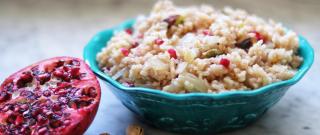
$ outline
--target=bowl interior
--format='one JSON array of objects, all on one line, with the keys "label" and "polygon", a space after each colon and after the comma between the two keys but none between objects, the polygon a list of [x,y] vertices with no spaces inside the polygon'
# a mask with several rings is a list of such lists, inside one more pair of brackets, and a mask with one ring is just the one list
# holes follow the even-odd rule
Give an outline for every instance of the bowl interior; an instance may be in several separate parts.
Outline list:
[{"label": "bowl interior", "polygon": [[242,95],[245,96],[253,96],[261,94],[269,90],[272,90],[278,87],[290,86],[298,82],[305,74],[310,68],[313,62],[314,58],[314,52],[312,48],[308,42],[305,38],[299,35],[299,41],[300,45],[298,51],[299,55],[303,57],[303,62],[299,68],[297,73],[291,79],[270,84],[262,87],[255,90],[249,90],[251,91],[244,90],[225,92],[220,93],[216,94],[196,93],[178,94],[170,93],[153,89],[140,87],[127,87],[122,85],[100,70],[96,60],[96,54],[99,53],[113,35],[115,32],[123,30],[130,27],[134,24],[135,20],[129,20],[115,27],[101,31],[93,37],[89,43],[85,46],[83,56],[86,62],[91,68],[98,77],[103,80],[106,81],[115,87],[125,91],[146,92],[152,94],[157,94],[164,97],[177,100],[194,99],[192,98],[204,97],[217,99],[236,96]]}]

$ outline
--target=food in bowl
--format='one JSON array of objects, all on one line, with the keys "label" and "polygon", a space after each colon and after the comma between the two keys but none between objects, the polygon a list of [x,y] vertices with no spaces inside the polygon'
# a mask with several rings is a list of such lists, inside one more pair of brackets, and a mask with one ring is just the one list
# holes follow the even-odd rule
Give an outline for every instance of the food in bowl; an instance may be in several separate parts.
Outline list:
[{"label": "food in bowl", "polygon": [[128,29],[115,33],[102,50],[97,56],[97,60],[101,69],[112,78],[129,87],[145,87],[162,90],[173,93],[189,93],[193,92],[216,93],[225,91],[244,90],[251,90],[256,89],[271,83],[289,79],[294,76],[303,59],[296,53],[299,46],[299,40],[297,34],[272,20],[268,21],[239,9],[226,8],[219,10],[206,6],[184,8],[176,7],[171,1],[159,1],[153,8],[149,16],[139,16],[132,29]]},{"label": "food in bowl", "polygon": [[10,76],[1,84],[0,91],[0,134],[11,135],[44,135],[51,134],[68,135],[83,134],[93,120],[98,109],[100,98],[100,86],[96,77],[84,61],[77,58],[69,57],[55,57],[31,65],[17,72]]}]

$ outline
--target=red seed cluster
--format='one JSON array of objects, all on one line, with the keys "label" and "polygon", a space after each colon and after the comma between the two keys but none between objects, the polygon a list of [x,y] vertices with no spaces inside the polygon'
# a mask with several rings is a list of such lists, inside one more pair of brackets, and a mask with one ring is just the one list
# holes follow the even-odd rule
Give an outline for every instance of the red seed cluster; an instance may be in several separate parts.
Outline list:
[{"label": "red seed cluster", "polygon": [[167,51],[169,54],[171,59],[172,58],[177,59],[177,55],[175,50],[173,49],[168,49]]},{"label": "red seed cluster", "polygon": [[226,68],[228,68],[230,64],[230,60],[226,59],[227,58],[223,58],[220,60],[220,64],[224,66]]},{"label": "red seed cluster", "polygon": [[125,56],[128,56],[129,54],[129,50],[125,48],[120,48],[121,53]]},{"label": "red seed cluster", "polygon": [[132,29],[130,28],[129,28],[124,31],[130,35],[134,34],[133,33]]},{"label": "red seed cluster", "polygon": [[265,42],[265,38],[258,32],[256,31],[251,32],[255,34],[256,41],[257,40],[258,41],[263,40],[261,41]]},{"label": "red seed cluster", "polygon": [[157,45],[162,45],[164,42],[165,41],[160,38],[158,38],[154,40],[154,43]]}]

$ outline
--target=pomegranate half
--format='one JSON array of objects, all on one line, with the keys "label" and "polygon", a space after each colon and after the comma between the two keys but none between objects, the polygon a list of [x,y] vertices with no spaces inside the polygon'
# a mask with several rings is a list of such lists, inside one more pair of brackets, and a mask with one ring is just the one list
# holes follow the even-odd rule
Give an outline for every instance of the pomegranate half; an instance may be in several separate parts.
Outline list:
[{"label": "pomegranate half", "polygon": [[101,93],[99,82],[85,62],[77,58],[67,57],[57,57],[55,58],[51,58],[29,66],[17,72],[10,76],[1,84],[0,91],[0,134],[5,134],[40,135],[44,134],[57,135],[55,134],[68,135],[83,134],[92,122],[96,114],[99,105]]}]

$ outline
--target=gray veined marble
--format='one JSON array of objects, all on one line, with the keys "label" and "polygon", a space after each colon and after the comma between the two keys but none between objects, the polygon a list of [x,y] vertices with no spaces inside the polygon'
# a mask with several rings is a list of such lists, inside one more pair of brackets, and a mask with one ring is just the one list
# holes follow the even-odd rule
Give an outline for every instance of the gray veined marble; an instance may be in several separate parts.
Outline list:
[{"label": "gray veined marble", "polygon": [[[26,66],[39,60],[51,57],[65,55],[78,57],[82,57],[82,50],[84,46],[93,35],[100,30],[110,27],[119,23],[128,18],[132,18],[139,14],[148,13],[152,5],[156,1],[142,0],[132,0],[128,1],[122,0],[55,0],[0,0],[0,81],[4,81],[5,77]],[[197,1],[185,0],[187,1],[177,0],[177,5],[188,5],[204,3],[210,4],[217,8],[220,8],[226,5],[245,9],[250,12],[266,18],[272,18],[283,23],[308,39],[315,49],[315,61],[313,67],[301,81],[290,89],[283,99],[274,107],[270,110],[258,121],[254,124],[244,129],[222,134],[225,135],[320,135],[320,89],[319,85],[320,79],[320,65],[318,53],[320,55],[320,26],[320,0],[258,0],[254,1],[248,0],[205,0]],[[94,121],[85,134],[88,135],[96,135],[102,132],[107,132],[113,135],[122,135],[128,125],[133,123],[140,124],[144,127],[147,135],[175,135],[173,134],[158,130],[143,124],[127,109],[121,104],[109,90],[107,85],[101,83],[102,87],[102,101],[98,112]]]}]

